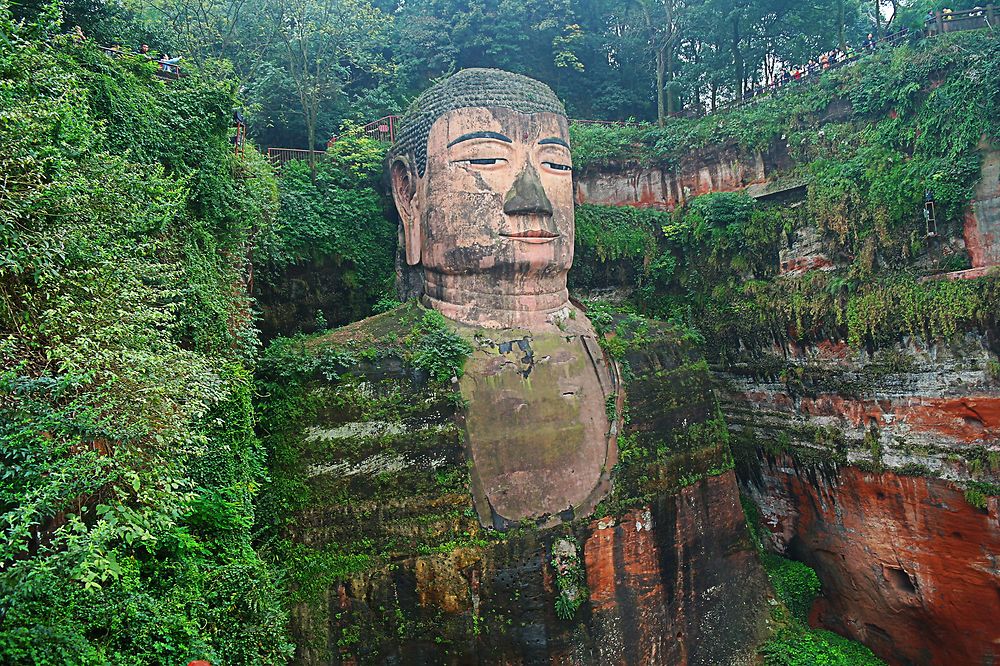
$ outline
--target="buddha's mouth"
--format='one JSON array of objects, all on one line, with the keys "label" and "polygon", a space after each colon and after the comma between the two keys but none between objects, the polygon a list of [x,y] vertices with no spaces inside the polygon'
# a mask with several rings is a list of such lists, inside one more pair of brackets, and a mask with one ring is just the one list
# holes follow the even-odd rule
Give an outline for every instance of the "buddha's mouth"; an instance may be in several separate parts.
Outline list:
[{"label": "buddha's mouth", "polygon": [[514,239],[530,243],[544,243],[551,242],[558,238],[559,234],[544,230],[528,230],[515,233],[500,233],[502,237]]}]

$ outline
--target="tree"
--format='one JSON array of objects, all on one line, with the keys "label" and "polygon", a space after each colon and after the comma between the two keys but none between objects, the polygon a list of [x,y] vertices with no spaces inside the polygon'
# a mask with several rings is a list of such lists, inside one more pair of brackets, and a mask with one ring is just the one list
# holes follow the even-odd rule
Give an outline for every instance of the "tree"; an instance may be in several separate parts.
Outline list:
[{"label": "tree", "polygon": [[229,60],[240,80],[245,83],[253,79],[276,39],[276,29],[266,19],[261,0],[144,0],[144,14],[152,17],[155,24],[165,27],[173,46],[187,57],[200,61],[210,58]]},{"label": "tree", "polygon": [[676,112],[676,96],[673,90],[667,90],[668,80],[673,80],[674,70],[674,50],[681,33],[678,16],[683,6],[682,0],[639,0],[639,6],[648,37],[649,47],[654,57],[655,65],[657,112],[657,122],[660,127],[664,126],[666,116]]},{"label": "tree", "polygon": [[387,68],[379,47],[386,35],[386,27],[392,20],[365,0],[269,0],[268,13],[273,22],[283,54],[284,69],[292,80],[306,130],[309,150],[316,150],[318,120],[323,107],[342,96],[345,88],[358,76]]}]

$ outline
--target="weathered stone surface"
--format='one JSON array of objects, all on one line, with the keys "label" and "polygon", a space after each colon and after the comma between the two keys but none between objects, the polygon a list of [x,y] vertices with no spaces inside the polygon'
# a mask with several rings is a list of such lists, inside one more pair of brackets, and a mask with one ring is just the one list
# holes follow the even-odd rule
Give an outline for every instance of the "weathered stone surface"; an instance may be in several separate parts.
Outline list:
[{"label": "weathered stone surface", "polygon": [[587,169],[576,176],[576,202],[580,204],[627,205],[656,207],[669,210],[693,197],[710,192],[738,191],[751,185],[765,183],[773,171],[775,164],[774,156],[767,154],[751,154],[732,147],[709,151],[696,152],[673,171],[655,167],[638,167],[623,165],[620,170],[604,169]]},{"label": "weathered stone surface", "polygon": [[535,80],[498,70],[470,69],[458,73],[428,89],[414,102],[390,156],[393,195],[400,218],[406,263],[423,269],[423,303],[461,325],[470,341],[492,337],[490,344],[477,344],[461,389],[469,405],[463,427],[469,447],[477,511],[483,524],[504,528],[525,518],[551,524],[590,511],[611,490],[610,469],[615,463],[615,433],[605,405],[616,402],[616,386],[586,315],[568,301],[567,273],[573,261],[575,231],[572,172],[567,118],[552,90]]},{"label": "weathered stone surface", "polygon": [[973,268],[977,268],[1000,265],[1000,150],[991,150],[984,153],[980,179],[977,185],[973,199],[965,215],[964,235]]},{"label": "weathered stone surface", "polygon": [[279,336],[290,336],[301,332],[308,333],[317,331],[316,314],[321,311],[330,325],[341,325],[357,319],[371,311],[362,291],[351,284],[351,266],[339,264],[329,258],[325,258],[285,267],[279,274],[274,268],[272,274],[253,283],[255,303],[262,313],[259,324],[262,340],[267,341]]},{"label": "weathered stone surface", "polygon": [[616,370],[609,365],[585,316],[575,308],[558,334],[510,329],[500,331],[459,328],[475,346],[460,384],[467,405],[464,423],[469,454],[473,463],[472,486],[482,524],[503,528],[526,518],[550,524],[578,515],[588,515],[611,488],[610,471],[617,462],[616,435],[618,424],[609,422],[608,401],[614,406],[618,391]]},{"label": "weathered stone surface", "polygon": [[[411,119],[390,155],[393,195],[400,218],[407,265],[422,267],[425,303],[454,320],[474,326],[501,328],[545,324],[551,314],[569,306],[565,279],[573,258],[574,234],[573,185],[567,120],[553,93],[545,85],[524,77],[499,70],[464,70],[427,90],[414,103],[422,112]],[[409,125],[421,125],[421,131],[411,137]]]},{"label": "weathered stone surface", "polygon": [[796,229],[790,243],[786,246],[781,247],[779,252],[780,266],[779,274],[785,276],[796,276],[801,275],[808,271],[815,270],[829,271],[836,267],[834,263],[824,251],[821,234],[814,226],[804,225]]},{"label": "weathered stone surface", "polygon": [[[761,600],[769,587],[744,531],[744,518],[734,487],[734,476],[730,473],[708,478],[646,508],[626,514],[620,518],[592,521],[585,545],[588,578],[598,663],[659,664],[723,664],[754,663],[754,653],[746,647],[752,634],[762,631]],[[736,571],[743,572],[739,578],[732,575]]]},{"label": "weathered stone surface", "polygon": [[784,455],[765,459],[752,477],[740,482],[760,506],[776,549],[817,569],[825,594],[813,610],[813,622],[860,641],[892,665],[993,664],[1000,660],[1000,533],[998,497],[990,499],[987,511],[968,505],[961,491],[948,482],[923,477],[901,476],[891,472],[867,473],[853,467],[804,467]]},{"label": "weathered stone surface", "polygon": [[[580,525],[572,534],[583,546],[589,602],[574,621],[559,620],[554,611],[555,587],[550,557],[557,534],[520,534],[494,546],[400,560],[389,569],[346,582],[329,593],[340,614],[332,614],[334,636],[348,626],[373,626],[342,662],[374,663],[585,664],[628,664],[638,666],[754,664],[756,643],[766,634],[766,600],[769,587],[746,533],[733,473],[702,480],[678,493],[615,518],[610,517]],[[423,624],[427,634],[410,637],[407,623]],[[401,626],[406,638],[392,636]],[[303,654],[303,663],[319,663]],[[380,608],[397,608],[389,615]]]},{"label": "weathered stone surface", "polygon": [[724,408],[731,428],[767,442],[779,440],[830,459],[899,468],[908,467],[946,479],[969,479],[974,473],[995,479],[999,470],[980,469],[985,453],[1000,452],[1000,385],[990,369],[992,354],[988,337],[969,333],[964,338],[928,345],[914,341],[872,354],[837,342],[801,347],[793,344],[772,350],[772,355],[733,365],[720,374],[728,383]]}]

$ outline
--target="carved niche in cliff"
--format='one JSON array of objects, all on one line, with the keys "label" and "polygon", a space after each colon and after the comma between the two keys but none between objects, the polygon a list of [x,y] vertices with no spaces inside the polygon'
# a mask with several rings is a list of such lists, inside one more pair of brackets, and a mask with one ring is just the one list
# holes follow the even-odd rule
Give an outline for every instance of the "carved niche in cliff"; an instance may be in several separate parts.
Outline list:
[{"label": "carved niche in cliff", "polygon": [[590,321],[569,299],[565,280],[573,259],[574,237],[573,183],[567,118],[560,102],[547,86],[526,77],[498,70],[470,69],[459,72],[421,94],[408,111],[390,157],[393,194],[400,217],[406,262],[423,272],[424,304],[443,313],[476,348],[466,365],[460,389],[468,402],[465,426],[476,506],[482,524],[500,528],[525,519],[545,525],[588,513],[610,489],[609,471],[616,462],[615,428],[607,415],[616,395],[614,368],[605,361]]}]

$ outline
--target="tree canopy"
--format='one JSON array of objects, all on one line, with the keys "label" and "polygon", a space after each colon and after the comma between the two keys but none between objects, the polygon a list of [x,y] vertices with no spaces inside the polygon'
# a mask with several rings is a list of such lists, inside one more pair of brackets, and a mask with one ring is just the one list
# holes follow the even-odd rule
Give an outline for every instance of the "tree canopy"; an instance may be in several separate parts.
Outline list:
[{"label": "tree canopy", "polygon": [[435,80],[464,67],[495,67],[529,75],[552,85],[574,118],[661,121],[670,114],[703,112],[740,97],[742,91],[764,82],[785,66],[798,64],[834,47],[860,43],[870,34],[920,25],[928,10],[971,7],[975,0],[837,0],[833,2],[778,0],[367,0],[143,0],[66,0],[56,3],[28,0],[11,7],[16,17],[32,19],[48,6],[62,12],[68,25],[80,25],[86,35],[106,44],[119,43],[130,49],[147,42],[153,49],[199,62],[224,61],[241,86],[252,135],[262,145],[319,148],[347,123],[360,123],[403,110],[411,99]]}]

